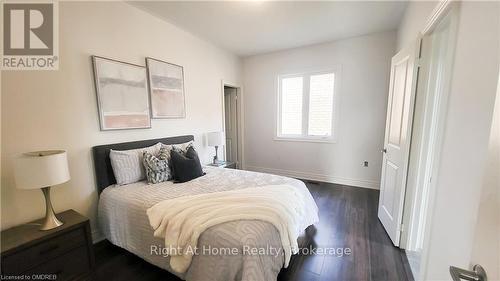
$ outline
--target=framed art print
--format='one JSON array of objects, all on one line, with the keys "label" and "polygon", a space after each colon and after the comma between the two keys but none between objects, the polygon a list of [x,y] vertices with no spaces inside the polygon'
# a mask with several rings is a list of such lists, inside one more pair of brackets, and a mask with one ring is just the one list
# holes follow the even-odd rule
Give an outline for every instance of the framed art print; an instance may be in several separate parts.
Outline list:
[{"label": "framed art print", "polygon": [[146,69],[142,66],[114,60],[96,56],[92,56],[94,71],[94,78],[97,97],[100,125],[101,130],[139,129],[140,128],[151,128],[150,105]]},{"label": "framed art print", "polygon": [[184,84],[183,67],[152,58],[146,58],[146,63],[149,85],[152,118],[185,118],[185,107]]}]

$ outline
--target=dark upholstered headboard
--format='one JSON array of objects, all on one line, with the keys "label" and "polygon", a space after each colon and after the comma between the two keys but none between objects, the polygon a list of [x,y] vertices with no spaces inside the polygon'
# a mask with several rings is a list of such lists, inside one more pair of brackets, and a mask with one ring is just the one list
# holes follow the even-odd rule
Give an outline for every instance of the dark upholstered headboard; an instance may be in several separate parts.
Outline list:
[{"label": "dark upholstered headboard", "polygon": [[151,146],[159,142],[166,144],[178,144],[194,140],[193,135],[187,135],[183,136],[180,136],[165,138],[145,140],[121,143],[101,145],[92,147],[96,182],[99,195],[106,187],[116,183],[109,156],[110,150],[125,150],[141,148]]}]

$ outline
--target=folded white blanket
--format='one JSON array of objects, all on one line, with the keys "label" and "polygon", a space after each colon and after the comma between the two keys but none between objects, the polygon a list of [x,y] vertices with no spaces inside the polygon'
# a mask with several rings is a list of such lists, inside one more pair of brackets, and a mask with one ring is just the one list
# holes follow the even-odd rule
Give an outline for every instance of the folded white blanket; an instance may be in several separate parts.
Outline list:
[{"label": "folded white blanket", "polygon": [[154,230],[154,235],[165,239],[165,248],[170,249],[181,249],[181,251],[170,251],[170,267],[177,272],[182,273],[188,269],[192,259],[193,251],[197,246],[199,236],[209,227],[226,222],[241,220],[261,220],[273,224],[279,232],[285,256],[284,266],[287,268],[291,255],[298,252],[297,238],[304,229],[318,221],[318,209],[310,193],[289,185],[271,185],[266,186],[180,197],[159,202],[147,210],[149,221]]}]

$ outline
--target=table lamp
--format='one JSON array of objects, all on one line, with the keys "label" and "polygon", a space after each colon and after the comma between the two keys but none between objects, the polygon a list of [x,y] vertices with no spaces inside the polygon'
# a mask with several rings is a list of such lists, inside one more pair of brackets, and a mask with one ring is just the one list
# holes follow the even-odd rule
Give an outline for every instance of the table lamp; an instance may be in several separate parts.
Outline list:
[{"label": "table lamp", "polygon": [[221,146],[225,144],[225,137],[223,132],[209,132],[211,133],[207,133],[207,138],[208,146],[213,146],[215,147],[215,151],[216,153],[213,160],[213,163],[216,164],[218,163],[218,146]]},{"label": "table lamp", "polygon": [[53,209],[50,198],[50,187],[59,184],[66,182],[70,179],[66,150],[49,150],[47,151],[38,151],[25,153],[14,160],[14,172],[16,187],[20,189],[41,189],[45,197],[46,209],[45,218],[40,230],[49,230],[61,226],[63,223],[56,216]]}]

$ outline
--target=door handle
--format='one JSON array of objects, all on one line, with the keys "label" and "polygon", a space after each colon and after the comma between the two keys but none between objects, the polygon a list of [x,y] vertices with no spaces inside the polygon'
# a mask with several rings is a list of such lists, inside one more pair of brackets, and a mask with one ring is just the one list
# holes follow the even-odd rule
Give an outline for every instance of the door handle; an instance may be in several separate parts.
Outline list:
[{"label": "door handle", "polygon": [[473,266],[473,270],[472,271],[452,266],[450,266],[450,273],[452,277],[453,281],[469,280],[470,281],[487,281],[487,276],[485,271],[481,265],[477,264]]},{"label": "door handle", "polygon": [[380,151],[383,153],[387,153],[387,149],[385,148],[384,148]]}]

